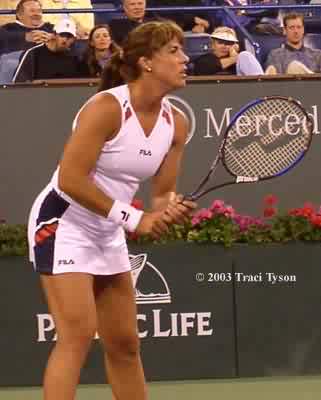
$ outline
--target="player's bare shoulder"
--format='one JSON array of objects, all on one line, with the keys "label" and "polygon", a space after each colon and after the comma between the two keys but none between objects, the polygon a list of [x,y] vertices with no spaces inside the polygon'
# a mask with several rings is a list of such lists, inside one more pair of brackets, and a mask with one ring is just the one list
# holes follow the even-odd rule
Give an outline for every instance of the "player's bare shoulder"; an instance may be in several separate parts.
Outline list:
[{"label": "player's bare shoulder", "polygon": [[121,107],[118,100],[112,94],[105,92],[100,92],[95,95],[91,98],[87,102],[80,111],[77,120],[77,125],[84,125],[93,127],[96,131],[98,128],[100,132],[106,132],[106,139],[111,139],[115,133],[119,131],[121,124]]},{"label": "player's bare shoulder", "polygon": [[177,145],[178,143],[185,144],[187,137],[189,129],[190,122],[188,118],[184,112],[175,106],[171,105],[172,109],[175,127],[174,140],[174,141]]}]

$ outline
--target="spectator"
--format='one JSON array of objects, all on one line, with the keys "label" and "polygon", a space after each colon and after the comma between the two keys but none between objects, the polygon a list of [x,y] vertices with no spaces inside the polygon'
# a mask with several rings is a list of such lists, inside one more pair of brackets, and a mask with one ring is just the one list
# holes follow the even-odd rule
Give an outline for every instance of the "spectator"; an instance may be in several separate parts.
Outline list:
[{"label": "spectator", "polygon": [[16,48],[19,48],[21,41],[25,41],[25,35],[26,34],[22,33],[9,32],[2,27],[0,25],[0,55],[14,51],[15,51]]},{"label": "spectator", "polygon": [[[0,8],[4,10],[15,10],[18,2],[20,0],[1,0],[0,4],[1,6]],[[0,26],[6,24],[10,22],[14,22],[15,20],[15,15],[13,14],[9,15],[0,15]]]},{"label": "spectator", "polygon": [[[209,12],[202,12],[200,11],[195,13],[179,12],[170,12],[162,13],[158,16],[165,18],[173,20],[185,31],[189,31],[195,33],[209,33],[213,31],[214,26],[214,22],[209,16]],[[153,7],[180,7],[187,6],[200,7],[204,4],[202,0],[149,0],[149,5]]]},{"label": "spectator", "polygon": [[22,56],[14,76],[13,82],[23,82],[44,79],[52,79],[71,78],[79,76],[79,65],[76,57],[69,54],[69,50],[76,38],[76,28],[75,23],[71,20],[63,19],[56,25],[54,34],[48,42],[37,45],[25,52]]},{"label": "spectator", "polygon": [[2,28],[13,35],[17,34],[17,39],[14,44],[9,47],[8,51],[25,50],[35,45],[35,43],[43,43],[47,41],[51,38],[54,27],[52,24],[44,22],[42,18],[42,8],[39,0],[20,0],[16,9],[16,21],[11,23],[5,24]]},{"label": "spectator", "polygon": [[[253,21],[252,17],[249,17],[244,9],[239,9],[239,8],[235,10],[231,9],[230,12],[235,15],[233,19],[223,10],[225,9],[217,10],[216,14],[216,18],[220,26],[224,26],[229,27],[233,29],[237,29],[238,25],[239,24],[247,28]],[[217,0],[216,5],[226,7],[233,7],[244,6],[248,5],[248,0]]]},{"label": "spectator", "polygon": [[82,59],[81,65],[80,66],[81,76],[86,77],[96,77],[100,76],[103,69],[110,58],[112,54],[118,46],[114,44],[111,38],[109,27],[108,25],[97,25],[90,31],[88,42],[88,46]]},{"label": "spectator", "polygon": [[[125,18],[111,19],[110,26],[113,40],[120,46],[131,30],[137,27],[138,25],[151,19],[151,17],[146,17],[146,0],[123,0],[123,7],[125,15]],[[153,17],[153,19],[165,19],[163,18],[174,20],[185,31],[191,31],[195,33],[204,33],[212,30],[213,24],[207,19],[206,15],[201,13],[197,16],[180,13],[162,13]],[[165,1],[167,0],[151,0],[151,6],[180,6],[182,1],[186,4],[186,0],[177,0],[173,4],[173,0]],[[201,0],[190,0],[189,5],[201,5]]]},{"label": "spectator", "polygon": [[266,64],[266,74],[300,74],[321,72],[321,50],[308,48],[304,46],[304,18],[302,14],[295,13],[291,13],[284,16],[283,20],[284,30],[286,41],[280,48],[274,49],[269,53]]},{"label": "spectator", "polygon": [[235,32],[232,28],[226,27],[217,27],[211,35],[212,41],[212,48],[210,53],[201,56],[195,60],[194,67],[194,75],[213,75],[217,74],[240,75],[263,75],[264,73],[262,67],[254,56],[250,53],[246,51],[239,52],[239,46],[237,37]]},{"label": "spectator", "polygon": [[[94,13],[88,13],[80,14],[76,13],[72,13],[64,16],[73,19],[76,24],[77,30],[77,37],[80,39],[88,39],[89,32],[94,26]],[[90,0],[42,0],[42,5],[44,9],[61,9],[66,8],[66,12],[69,9],[81,8],[86,9],[92,9],[92,5]],[[64,15],[58,14],[45,14],[44,19],[49,22],[55,25]]]},{"label": "spectator", "polygon": [[129,32],[135,28],[142,23],[147,21],[145,16],[146,10],[146,0],[123,0],[123,9],[125,14],[124,18],[115,18],[110,21],[110,29],[113,41],[120,45],[126,38]]},{"label": "spectator", "polygon": [[[283,31],[282,27],[283,11],[276,9],[270,9],[266,8],[266,9],[255,11],[257,18],[257,20],[249,26],[246,27],[250,32],[255,33],[273,35],[282,35]],[[293,0],[255,0],[254,5],[273,5],[281,5],[281,2],[291,1]],[[252,15],[255,15],[252,10],[247,12],[248,16],[252,11]]]}]

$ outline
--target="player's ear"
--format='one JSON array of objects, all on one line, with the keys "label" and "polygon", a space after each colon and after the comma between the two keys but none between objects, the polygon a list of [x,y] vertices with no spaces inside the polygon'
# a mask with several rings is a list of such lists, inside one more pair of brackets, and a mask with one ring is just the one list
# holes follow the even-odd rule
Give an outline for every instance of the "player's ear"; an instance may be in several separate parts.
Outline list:
[{"label": "player's ear", "polygon": [[138,63],[142,71],[148,72],[152,72],[151,60],[146,57],[140,57],[138,61]]}]

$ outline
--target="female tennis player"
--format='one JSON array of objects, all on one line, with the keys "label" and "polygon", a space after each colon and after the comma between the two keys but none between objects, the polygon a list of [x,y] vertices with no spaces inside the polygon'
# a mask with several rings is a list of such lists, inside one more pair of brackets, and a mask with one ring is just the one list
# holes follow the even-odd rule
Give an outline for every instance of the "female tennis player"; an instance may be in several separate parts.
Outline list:
[{"label": "female tennis player", "polygon": [[[183,222],[196,206],[194,202],[182,201],[182,197],[174,194],[176,182],[189,124],[184,115],[172,106],[164,96],[173,90],[185,86],[187,57],[182,49],[183,31],[172,22],[151,22],[142,25],[130,33],[122,51],[112,57],[103,77],[100,92],[95,95],[81,108],[74,121],[72,134],[66,146],[61,161],[50,182],[37,198],[30,213],[29,232],[30,257],[39,276],[57,329],[57,341],[48,361],[44,379],[44,400],[74,400],[81,369],[89,350],[94,336],[97,330],[104,350],[108,377],[115,400],[146,400],[147,394],[144,375],[140,357],[135,298],[124,231],[150,234],[156,237],[167,231],[170,224]],[[141,181],[151,178],[151,211],[140,211],[130,205]],[[123,81],[129,83],[106,90],[112,83]]]}]

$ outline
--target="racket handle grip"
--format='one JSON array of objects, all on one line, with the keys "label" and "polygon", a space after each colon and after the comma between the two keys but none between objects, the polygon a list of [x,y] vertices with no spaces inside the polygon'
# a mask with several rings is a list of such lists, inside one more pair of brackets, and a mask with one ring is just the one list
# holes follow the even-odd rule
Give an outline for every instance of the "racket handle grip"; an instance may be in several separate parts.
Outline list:
[{"label": "racket handle grip", "polygon": [[186,200],[191,201],[193,201],[197,200],[197,196],[192,194],[187,194],[186,196],[185,194],[181,202],[182,203]]}]

